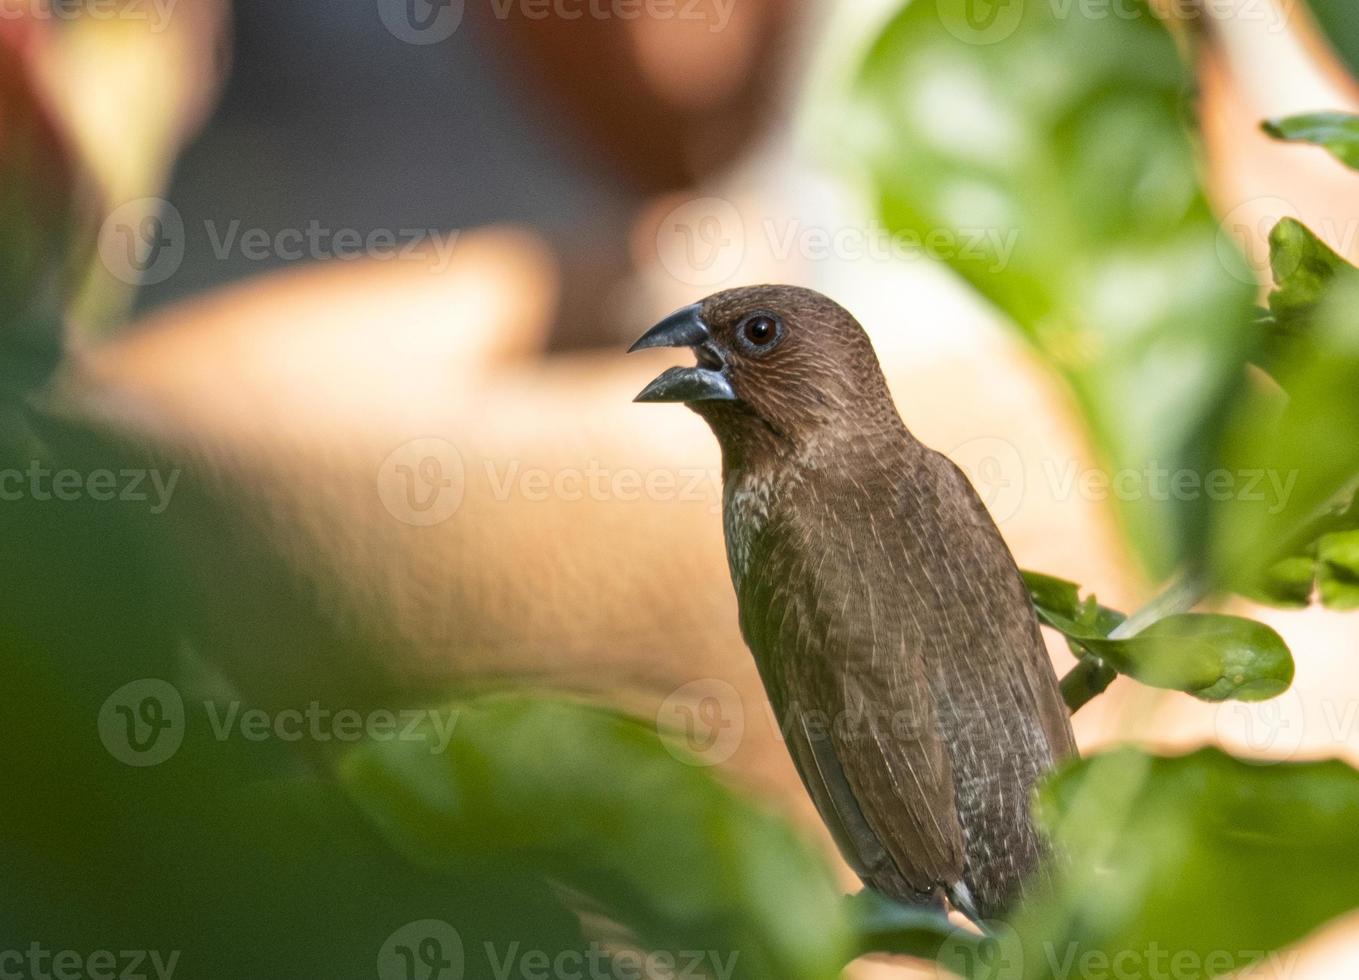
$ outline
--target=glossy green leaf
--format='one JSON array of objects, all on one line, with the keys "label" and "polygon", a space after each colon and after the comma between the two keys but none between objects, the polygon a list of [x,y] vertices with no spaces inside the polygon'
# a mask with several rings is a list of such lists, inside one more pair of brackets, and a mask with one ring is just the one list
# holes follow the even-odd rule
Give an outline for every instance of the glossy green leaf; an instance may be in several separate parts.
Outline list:
[{"label": "glossy green leaf", "polygon": [[1359,169],[1359,116],[1337,112],[1320,112],[1268,120],[1262,123],[1262,129],[1273,138],[1285,141],[1306,143],[1323,147],[1344,164],[1353,169]]},{"label": "glossy green leaf", "polygon": [[1077,584],[1040,573],[1023,572],[1041,621],[1062,632],[1078,657],[1094,657],[1117,672],[1150,686],[1185,692],[1203,700],[1263,700],[1279,694],[1291,684],[1294,668],[1290,652],[1281,637],[1268,626],[1250,619],[1218,614],[1186,613],[1164,617],[1128,638],[1110,639],[1108,634],[1125,619],[1122,613],[1098,605],[1092,595],[1081,601]]},{"label": "glossy green leaf", "polygon": [[[1081,600],[1077,583],[1040,573],[1024,570],[1022,575],[1041,621],[1066,634],[1073,642],[1090,637],[1105,637],[1127,617],[1121,612],[1098,604],[1094,595]],[[1079,649],[1072,647],[1079,654]]]},{"label": "glossy green leaf", "polygon": [[890,21],[864,63],[856,89],[858,110],[846,119],[850,145],[870,169],[883,218],[893,230],[933,244],[932,252],[1008,315],[1032,344],[1069,382],[1104,463],[1131,491],[1118,495],[1128,541],[1159,577],[1192,549],[1206,501],[1156,491],[1155,469],[1201,471],[1211,456],[1212,433],[1225,398],[1239,381],[1247,353],[1253,280],[1236,250],[1223,238],[1201,190],[1182,97],[1190,82],[1170,35],[1140,2],[1115,17],[1087,8],[964,0],[915,0]]},{"label": "glossy green leaf", "polygon": [[1053,888],[1030,897],[1013,922],[1023,941],[1022,974],[1027,977],[1080,976],[1115,962],[1127,976],[1212,977],[1273,959],[1287,969],[1290,954],[1279,952],[1359,904],[1359,879],[1352,872],[1352,857],[1359,845],[1359,772],[1338,761],[1263,766],[1238,760],[1212,748],[1179,757],[1160,757],[1123,749],[1078,761],[1060,774],[1043,791],[1038,812],[1065,854]]},{"label": "glossy green leaf", "polygon": [[458,705],[457,729],[445,752],[431,753],[426,742],[371,744],[347,756],[341,767],[341,782],[385,836],[414,861],[436,869],[478,854],[536,869],[588,897],[634,931],[646,948],[671,952],[701,950],[737,963],[740,975],[800,978],[833,978],[853,951],[846,909],[826,866],[786,824],[741,799],[704,768],[676,761],[654,728],[610,711],[542,698],[488,697]]}]

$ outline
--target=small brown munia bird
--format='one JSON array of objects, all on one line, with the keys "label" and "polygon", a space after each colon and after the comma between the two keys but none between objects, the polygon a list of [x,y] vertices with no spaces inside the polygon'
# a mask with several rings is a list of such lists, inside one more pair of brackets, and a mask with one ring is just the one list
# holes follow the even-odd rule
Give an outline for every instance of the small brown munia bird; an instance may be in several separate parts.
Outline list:
[{"label": "small brown munia bird", "polygon": [[814,290],[772,285],[726,290],[676,312],[646,333],[631,349],[691,346],[699,363],[666,370],[637,396],[637,402],[685,402],[710,424],[722,448],[726,545],[742,626],[800,775],[846,860],[869,886],[902,902],[937,905],[945,898],[975,920],[1004,912],[1046,851],[1030,819],[1030,795],[1036,781],[1075,749],[1068,716],[1025,585],[1012,556],[972,485],[950,460],[916,441],[897,413],[869,339],[850,313]]}]

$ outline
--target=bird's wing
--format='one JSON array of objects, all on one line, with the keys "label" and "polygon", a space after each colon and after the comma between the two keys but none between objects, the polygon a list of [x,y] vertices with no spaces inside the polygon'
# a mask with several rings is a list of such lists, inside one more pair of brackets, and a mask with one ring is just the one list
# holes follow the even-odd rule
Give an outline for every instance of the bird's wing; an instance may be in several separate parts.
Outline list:
[{"label": "bird's wing", "polygon": [[871,883],[906,900],[901,881],[919,896],[928,895],[962,878],[963,845],[948,754],[940,734],[920,650],[907,649],[900,621],[902,606],[891,581],[873,579],[883,566],[855,553],[854,533],[813,518],[788,522],[772,521],[756,535],[748,574],[741,588],[741,625],[758,663],[804,782],[851,864]]},{"label": "bird's wing", "polygon": [[934,705],[944,731],[951,761],[961,778],[955,787],[960,820],[967,829],[965,881],[983,914],[995,914],[1011,904],[1024,878],[1042,866],[1047,846],[1031,820],[1030,803],[1034,787],[1058,762],[1076,752],[1069,719],[1026,587],[1009,550],[975,490],[954,464],[932,451],[916,466],[909,495],[915,537],[910,548],[918,570],[911,580],[932,583],[939,598],[931,611],[938,642],[928,648]]},{"label": "bird's wing", "polygon": [[[1029,595],[1013,556],[985,506],[965,474],[942,454],[930,452],[930,464],[941,487],[940,498],[956,508],[957,520],[939,520],[936,526],[955,529],[957,537],[968,542],[956,541],[954,553],[970,555],[975,568],[962,571],[956,591],[985,619],[984,628],[993,649],[1005,655],[986,659],[983,675],[972,678],[1000,699],[992,709],[1001,718],[1036,720],[1049,755],[1048,766],[1076,753],[1070,722],[1070,712],[1061,694]],[[955,669],[967,671],[969,658],[957,658]]]}]

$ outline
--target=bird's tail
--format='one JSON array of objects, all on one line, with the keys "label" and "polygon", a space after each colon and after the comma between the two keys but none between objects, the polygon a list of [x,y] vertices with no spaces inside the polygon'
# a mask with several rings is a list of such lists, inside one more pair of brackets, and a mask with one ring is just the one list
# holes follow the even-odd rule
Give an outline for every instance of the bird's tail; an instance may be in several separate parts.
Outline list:
[{"label": "bird's tail", "polygon": [[965,916],[985,933],[987,930],[972,893],[965,882],[959,881],[947,886],[946,891],[949,902],[953,908]]}]

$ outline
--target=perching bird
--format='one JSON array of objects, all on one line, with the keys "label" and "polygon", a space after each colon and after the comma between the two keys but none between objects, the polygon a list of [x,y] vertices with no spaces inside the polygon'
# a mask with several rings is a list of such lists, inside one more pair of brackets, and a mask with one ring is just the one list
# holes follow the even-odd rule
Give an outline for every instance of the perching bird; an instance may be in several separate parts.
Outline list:
[{"label": "perching bird", "polygon": [[707,421],[722,447],[725,541],[742,627],[803,782],[847,861],[869,886],[902,902],[938,905],[945,897],[972,919],[993,917],[1008,908],[1046,852],[1029,814],[1034,783],[1075,750],[1069,719],[1023,580],[1004,541],[972,486],[953,462],[917,441],[899,418],[868,337],[849,312],[815,291],[785,286],[760,286],[723,291],[671,315],[642,336],[631,349],[691,346],[698,366],[669,368],[642,391],[637,402],[684,402]]}]

